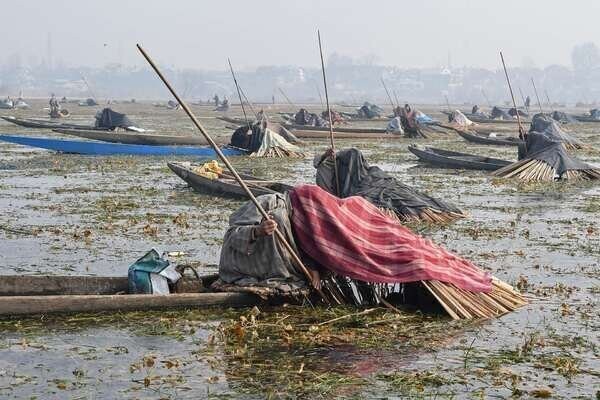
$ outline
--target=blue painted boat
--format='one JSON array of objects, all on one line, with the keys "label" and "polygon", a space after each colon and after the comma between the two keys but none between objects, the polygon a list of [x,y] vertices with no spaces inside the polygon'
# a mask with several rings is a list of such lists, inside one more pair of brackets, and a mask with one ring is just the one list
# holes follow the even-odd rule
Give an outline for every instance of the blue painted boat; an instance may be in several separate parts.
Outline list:
[{"label": "blue painted boat", "polygon": [[[48,138],[31,137],[10,135],[0,135],[0,141],[1,141],[66,153],[90,155],[141,155],[164,156],[174,155],[187,156],[199,156],[214,157],[217,155],[212,148],[208,147],[176,146],[164,146],[142,145],[111,143],[88,141],[65,140]],[[224,148],[222,150],[225,155],[241,155],[245,152],[236,149]]]}]

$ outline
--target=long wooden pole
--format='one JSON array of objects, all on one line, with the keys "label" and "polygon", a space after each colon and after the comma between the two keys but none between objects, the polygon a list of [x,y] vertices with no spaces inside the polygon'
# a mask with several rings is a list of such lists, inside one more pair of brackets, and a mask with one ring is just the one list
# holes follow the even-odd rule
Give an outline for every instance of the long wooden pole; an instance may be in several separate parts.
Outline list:
[{"label": "long wooden pole", "polygon": [[330,142],[334,167],[334,178],[336,183],[337,195],[341,197],[340,189],[340,185],[337,164],[335,147],[334,140],[333,125],[330,107],[328,96],[328,92],[324,62],[321,39],[320,35],[320,31],[318,29],[318,40],[322,70],[327,111],[329,122],[330,138]]},{"label": "long wooden pole", "polygon": [[524,139],[524,131],[521,122],[519,113],[514,96],[512,88],[510,81],[502,52],[500,50],[500,55],[502,62],[509,89],[513,104],[516,113],[518,125],[519,132],[519,136],[523,141]]},{"label": "long wooden pole", "polygon": [[392,107],[392,112],[396,106],[395,105],[391,97],[387,87],[383,78],[382,76],[380,79]]},{"label": "long wooden pole", "polygon": [[313,80],[314,83],[318,94],[321,106],[323,109],[324,105],[323,100],[320,89],[317,82]]},{"label": "long wooden pole", "polygon": [[258,115],[254,108],[253,107],[252,103],[250,102],[243,89],[240,85],[239,88],[242,95],[245,100],[251,111],[255,116],[256,117],[258,117]]},{"label": "long wooden pole", "polygon": [[97,98],[92,90],[92,89],[88,82],[83,74],[81,74],[82,79],[86,85],[90,93],[91,94],[93,99],[98,103],[98,99]]},{"label": "long wooden pole", "polygon": [[544,92],[547,99],[548,105],[550,107],[551,107],[551,103],[550,99],[548,95],[548,93],[546,89],[544,89]]},{"label": "long wooden pole", "polygon": [[[270,217],[257,200],[256,198],[216,143],[200,123],[188,106],[178,95],[150,57],[141,46],[137,44],[138,49],[165,85],[181,106],[185,112],[212,147],[221,160],[226,166],[239,184],[256,207],[264,219],[270,219]],[[277,238],[289,253],[302,273],[305,275],[309,282],[312,282],[312,278],[308,270],[299,257],[278,228],[274,231]],[[319,289],[316,289],[326,303],[328,301],[323,292]]]},{"label": "long wooden pole", "polygon": [[400,103],[397,95],[395,90],[393,89],[392,89],[396,103],[399,107],[400,105]]},{"label": "long wooden pole", "polygon": [[246,123],[249,129],[251,129],[251,125],[249,120],[248,120],[247,116],[243,102],[239,86],[233,69],[232,66],[230,59],[228,57],[228,61],[230,69],[234,82],[238,96],[243,113]]},{"label": "long wooden pole", "polygon": [[538,103],[539,108],[541,113],[544,113],[540,100],[535,84],[533,77],[531,77],[531,80],[534,90]]},{"label": "long wooden pole", "polygon": [[279,87],[278,88],[278,89],[280,92],[282,94],[289,104],[296,108],[297,108],[295,104],[290,100],[283,90]]},{"label": "long wooden pole", "polygon": [[527,112],[528,113],[529,113],[529,109],[526,103],[525,98],[522,91],[520,85],[519,88],[518,87],[523,103],[525,108]]},{"label": "long wooden pole", "polygon": [[483,95],[483,96],[488,104],[489,107],[492,108],[492,106],[483,88],[482,87],[481,91]]}]

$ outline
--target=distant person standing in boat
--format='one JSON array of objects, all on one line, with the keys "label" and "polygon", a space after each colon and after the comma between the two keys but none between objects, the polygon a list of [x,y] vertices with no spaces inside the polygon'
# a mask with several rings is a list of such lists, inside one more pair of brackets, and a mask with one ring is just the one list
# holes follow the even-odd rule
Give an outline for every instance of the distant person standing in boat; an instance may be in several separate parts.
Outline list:
[{"label": "distant person standing in boat", "polygon": [[472,108],[472,112],[470,113],[474,114],[478,114],[479,110],[479,108],[477,104],[475,104]]},{"label": "distant person standing in boat", "polygon": [[213,98],[213,100],[216,108],[217,107],[218,107],[220,103],[220,100],[218,95],[216,93]]},{"label": "distant person standing in boat", "polygon": [[55,96],[53,93],[49,101],[50,113],[50,117],[53,118],[60,118],[61,114],[60,113],[60,104],[58,100]]},{"label": "distant person standing in boat", "polygon": [[528,109],[529,109],[531,101],[530,97],[528,96],[526,96],[525,103],[525,108]]}]

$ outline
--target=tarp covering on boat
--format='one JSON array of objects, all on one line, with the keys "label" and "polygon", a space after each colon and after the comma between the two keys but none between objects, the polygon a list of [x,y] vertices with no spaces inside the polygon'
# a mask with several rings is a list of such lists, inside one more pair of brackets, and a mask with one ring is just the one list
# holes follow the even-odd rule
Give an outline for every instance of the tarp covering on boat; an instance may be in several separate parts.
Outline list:
[{"label": "tarp covering on boat", "polygon": [[[539,132],[536,131],[527,133],[526,142],[526,150],[523,159],[534,159],[546,162],[549,165],[555,170],[558,176],[562,175],[568,170],[591,170],[595,168],[575,158],[568,154],[562,141],[558,140],[549,136],[544,132]],[[520,149],[522,153],[524,151]]]},{"label": "tarp covering on boat", "polygon": [[538,132],[542,133],[550,139],[554,141],[565,143],[571,147],[578,148],[582,147],[583,143],[562,129],[558,123],[551,117],[546,114],[538,113],[533,118],[530,127],[529,132]]},{"label": "tarp covering on boat", "polygon": [[296,125],[311,126],[321,127],[324,126],[328,126],[327,121],[322,118],[315,113],[310,113],[307,109],[301,108],[294,116],[294,122]]},{"label": "tarp covering on boat", "polygon": [[[462,211],[454,206],[419,192],[409,186],[403,184],[376,166],[370,166],[360,151],[356,147],[336,152],[336,160],[339,179],[340,197],[344,198],[352,196],[359,196],[363,197],[378,207],[392,211],[401,219],[419,218],[424,209],[430,209],[438,212],[462,215]],[[329,156],[317,156],[314,161],[317,172],[316,184],[333,194],[337,194],[337,186],[333,169],[333,162]]]},{"label": "tarp covering on boat", "polygon": [[460,110],[454,110],[449,116],[449,120],[454,123],[460,126],[466,127],[474,124],[471,120],[466,117]]},{"label": "tarp covering on boat", "polygon": [[362,118],[367,118],[369,119],[376,118],[380,117],[383,110],[378,106],[377,105],[366,102],[365,102],[363,106],[360,107],[357,111],[358,116]]},{"label": "tarp covering on boat", "polygon": [[553,120],[563,123],[578,123],[577,119],[573,117],[573,116],[561,111],[554,111],[550,114]]},{"label": "tarp covering on boat", "polygon": [[264,117],[249,126],[244,125],[235,130],[230,141],[231,145],[235,147],[247,150],[253,156],[261,157],[276,156],[290,156],[294,157],[303,155],[301,151],[297,146],[290,143],[283,137],[276,132],[270,129],[267,119]]},{"label": "tarp covering on boat", "polygon": [[489,292],[491,288],[491,276],[471,263],[434,244],[429,240],[419,236],[387,216],[363,198],[354,196],[346,199],[340,199],[313,185],[302,185],[294,188],[289,194],[292,210],[292,226],[297,245],[314,260],[318,261],[321,266],[340,275],[365,282],[382,283],[404,283],[425,280],[437,280],[453,284],[462,289],[474,292]]},{"label": "tarp covering on boat", "polygon": [[500,119],[509,120],[514,119],[507,112],[500,108],[496,106],[494,106],[490,114],[490,118],[495,119]]},{"label": "tarp covering on boat", "polygon": [[134,126],[134,125],[125,114],[120,113],[116,112],[109,108],[105,108],[96,114],[95,119],[96,119],[95,124],[96,127],[111,129],[120,128],[126,128]]}]

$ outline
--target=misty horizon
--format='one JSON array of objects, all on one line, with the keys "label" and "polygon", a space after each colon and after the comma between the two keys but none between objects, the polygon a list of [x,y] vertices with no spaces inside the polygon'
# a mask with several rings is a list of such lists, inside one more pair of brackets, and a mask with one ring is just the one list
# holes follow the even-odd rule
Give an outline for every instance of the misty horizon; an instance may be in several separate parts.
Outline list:
[{"label": "misty horizon", "polygon": [[226,70],[229,56],[238,70],[252,70],[262,66],[288,66],[317,67],[319,63],[316,30],[321,30],[326,58],[334,54],[355,59],[360,63],[408,68],[470,67],[497,70],[500,66],[498,51],[503,51],[510,67],[543,67],[551,65],[572,66],[571,58],[573,47],[600,37],[600,26],[593,20],[600,11],[600,4],[576,0],[567,7],[552,7],[549,2],[537,0],[526,2],[507,0],[501,8],[490,2],[459,0],[451,3],[429,0],[416,3],[386,1],[367,5],[357,1],[329,1],[324,4],[311,0],[299,4],[270,0],[254,3],[233,0],[227,3],[177,2],[167,7],[157,0],[120,2],[115,0],[82,4],[73,0],[64,0],[49,3],[36,1],[4,4],[5,15],[28,15],[28,24],[23,26],[21,17],[6,19],[0,26],[0,33],[5,39],[0,65],[18,56],[22,64],[96,68],[112,64],[121,64],[133,67],[146,67],[134,44],[141,43],[159,63],[174,69]]}]

